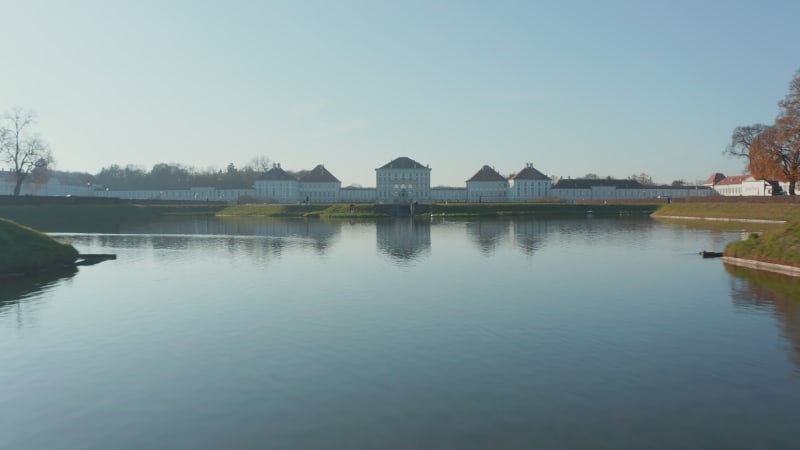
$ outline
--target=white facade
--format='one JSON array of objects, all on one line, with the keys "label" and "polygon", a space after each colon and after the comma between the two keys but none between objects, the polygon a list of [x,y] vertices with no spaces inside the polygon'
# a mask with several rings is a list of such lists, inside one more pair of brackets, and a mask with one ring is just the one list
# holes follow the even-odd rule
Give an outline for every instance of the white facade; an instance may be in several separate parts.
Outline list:
[{"label": "white facade", "polygon": [[372,203],[377,201],[377,192],[375,188],[345,187],[347,188],[341,188],[339,192],[339,201],[343,202],[358,203]]},{"label": "white facade", "polygon": [[431,169],[407,157],[399,157],[376,170],[376,183],[377,201],[385,203],[402,202],[431,202],[430,175]]},{"label": "white facade", "polygon": [[444,203],[449,202],[467,202],[467,188],[443,187],[431,188],[431,201],[434,202]]},{"label": "white facade", "polygon": [[300,202],[313,203],[331,203],[338,202],[341,185],[340,181],[321,165],[318,165],[298,181]]},{"label": "white facade", "polygon": [[[22,184],[20,194],[21,195],[52,196],[84,196],[91,195],[93,188],[91,184],[76,185],[68,184],[63,184],[57,179],[52,177],[45,183],[33,183],[29,178]],[[6,172],[0,174],[0,195],[13,195],[16,184],[12,173]]]},{"label": "white facade", "polygon": [[301,203],[303,201],[311,203],[331,203],[339,201],[339,185],[334,183],[299,183],[299,195]]},{"label": "white facade", "polygon": [[[54,195],[91,196],[146,200],[151,199],[191,201],[216,201],[235,202],[242,196],[283,203],[312,202],[318,203],[355,202],[407,203],[414,202],[523,202],[545,197],[558,197],[568,201],[699,197],[716,194],[758,196],[771,195],[777,183],[768,183],[748,177],[725,177],[719,173],[712,176],[707,186],[690,187],[644,186],[632,180],[562,180],[554,186],[549,178],[528,163],[523,170],[507,179],[490,167],[485,166],[466,182],[466,187],[443,187],[431,188],[431,169],[407,157],[399,157],[376,170],[376,188],[342,188],[339,180],[322,165],[318,165],[299,180],[276,164],[256,181],[252,188],[228,189],[217,189],[213,187],[194,187],[187,189],[157,190],[112,190],[90,185],[62,185],[55,176],[43,184],[26,183],[23,187],[22,195]],[[14,187],[13,178],[9,172],[0,172],[0,194],[11,195]],[[784,191],[789,189],[786,183],[781,183]]]},{"label": "white facade", "polygon": [[552,182],[551,178],[536,170],[531,163],[527,163],[524,169],[510,178],[509,187],[509,200],[521,202],[533,200],[538,198],[547,197],[551,195]]},{"label": "white facade", "polygon": [[748,175],[741,175],[726,177],[721,174],[714,174],[705,185],[710,187],[720,195],[727,196],[762,196],[783,195],[789,192],[789,182],[772,182],[756,179]]},{"label": "white facade", "polygon": [[470,202],[507,202],[509,191],[507,182],[491,181],[474,181],[470,182],[467,182],[467,200]]},{"label": "white facade", "polygon": [[299,201],[299,185],[298,180],[283,170],[279,164],[273,164],[273,167],[263,175],[257,179],[254,185],[254,196],[262,199],[266,199],[281,203],[293,203]]},{"label": "white facade", "polygon": [[299,188],[297,180],[257,180],[255,183],[255,196],[260,198],[271,199],[279,203],[296,202],[299,197]]},{"label": "white facade", "polygon": [[467,198],[469,202],[504,202],[508,201],[509,187],[508,181],[501,175],[488,165],[484,165],[475,175],[466,181],[467,193]]},{"label": "white facade", "polygon": [[560,180],[550,191],[551,195],[570,201],[601,200],[644,199],[701,197],[705,196],[716,195],[714,191],[704,186],[684,186],[680,187],[664,186],[645,186],[633,180],[595,180],[578,179],[574,180]]}]

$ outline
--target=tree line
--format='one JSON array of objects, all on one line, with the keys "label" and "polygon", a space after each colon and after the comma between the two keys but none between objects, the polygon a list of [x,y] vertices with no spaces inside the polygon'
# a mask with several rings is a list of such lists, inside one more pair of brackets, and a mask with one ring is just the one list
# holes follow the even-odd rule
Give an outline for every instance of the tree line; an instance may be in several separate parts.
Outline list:
[{"label": "tree line", "polygon": [[[200,169],[173,163],[157,163],[149,170],[132,165],[121,166],[117,164],[102,168],[97,174],[57,171],[53,170],[54,160],[49,146],[34,129],[36,114],[17,106],[0,115],[0,162],[6,165],[14,181],[14,195],[19,196],[24,183],[46,184],[51,175],[57,175],[61,182],[67,184],[93,186],[119,190],[184,189],[195,186],[212,187],[223,189],[248,188],[252,187],[256,179],[271,168],[271,160],[265,156],[254,157],[249,163],[240,168],[231,163],[223,170],[214,168]],[[305,175],[308,171],[286,172],[297,177]]]},{"label": "tree line", "polygon": [[789,195],[796,195],[796,185],[800,177],[800,70],[798,70],[789,85],[789,92],[779,103],[779,112],[773,124],[758,124],[736,127],[732,134],[731,142],[726,148],[724,152],[727,156],[742,158],[747,161],[748,172],[755,178],[770,181],[789,182]]},{"label": "tree line", "polygon": [[[269,158],[262,156],[252,158],[250,163],[240,168],[231,163],[224,169],[211,168],[200,170],[192,167],[171,163],[157,163],[149,171],[139,167],[131,165],[121,166],[116,164],[102,168],[100,172],[95,175],[88,175],[87,182],[104,187],[117,190],[177,189],[183,189],[200,186],[227,189],[248,188],[252,187],[258,177],[262,175],[269,169],[271,164]],[[297,177],[304,175],[308,171],[286,172]]]}]

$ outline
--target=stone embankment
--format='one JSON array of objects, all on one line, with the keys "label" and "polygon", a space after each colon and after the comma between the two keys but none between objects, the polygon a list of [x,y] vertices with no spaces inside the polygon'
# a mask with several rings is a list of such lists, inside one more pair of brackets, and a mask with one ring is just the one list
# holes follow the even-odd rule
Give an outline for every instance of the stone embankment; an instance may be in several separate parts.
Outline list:
[{"label": "stone embankment", "polygon": [[752,269],[773,272],[795,277],[800,277],[800,267],[770,263],[749,259],[738,258],[729,256],[723,256],[722,261],[726,264],[728,264]]},{"label": "stone embankment", "polygon": [[785,220],[751,219],[734,218],[716,217],[679,216],[665,215],[659,215],[658,218],[666,219],[687,220],[708,221],[731,222],[756,223],[773,224],[784,224],[788,222]]}]

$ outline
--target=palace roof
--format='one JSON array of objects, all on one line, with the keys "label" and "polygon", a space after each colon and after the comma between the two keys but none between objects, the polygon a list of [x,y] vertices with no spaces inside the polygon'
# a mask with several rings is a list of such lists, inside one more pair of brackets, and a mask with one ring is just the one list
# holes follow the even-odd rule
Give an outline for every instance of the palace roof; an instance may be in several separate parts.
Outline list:
[{"label": "palace roof", "polygon": [[645,188],[642,184],[635,180],[625,179],[626,180],[612,179],[561,179],[552,187],[555,189],[589,189],[593,187],[614,187],[620,189],[634,189]]},{"label": "palace roof", "polygon": [[298,180],[302,183],[317,182],[332,182],[339,183],[340,181],[327,170],[322,164],[318,165],[308,173],[302,177]]},{"label": "palace roof", "polygon": [[384,165],[377,170],[384,169],[425,169],[428,168],[415,161],[407,157],[399,157]]},{"label": "palace roof", "polygon": [[502,182],[507,182],[506,178],[504,177],[488,165],[484,165],[477,173],[467,180],[467,182],[493,182],[497,181]]},{"label": "palace roof", "polygon": [[281,168],[279,164],[273,164],[272,168],[264,174],[259,177],[259,180],[276,181],[296,181],[295,177],[289,174]]},{"label": "palace roof", "polygon": [[512,180],[550,180],[550,177],[549,177],[536,169],[529,163],[523,170],[516,174],[511,177]]},{"label": "palace roof", "polygon": [[722,180],[726,178],[724,174],[717,172],[712,175],[708,178],[704,184],[705,185],[714,185],[722,181]]}]

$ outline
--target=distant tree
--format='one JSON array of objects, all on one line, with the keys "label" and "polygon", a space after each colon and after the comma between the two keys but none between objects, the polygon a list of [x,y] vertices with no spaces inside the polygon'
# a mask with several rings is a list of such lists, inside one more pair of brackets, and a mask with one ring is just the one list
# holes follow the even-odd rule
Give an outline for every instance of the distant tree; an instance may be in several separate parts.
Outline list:
[{"label": "distant tree", "polygon": [[112,189],[146,189],[148,184],[147,173],[142,169],[132,165],[128,165],[124,168],[116,164],[106,168],[104,167],[94,178],[96,183]]},{"label": "distant tree", "polygon": [[[781,110],[774,125],[759,127],[750,140],[747,153],[749,161],[748,169],[753,176],[759,179],[785,181],[789,183],[789,195],[796,195],[796,185],[800,177],[800,69],[791,82],[789,92],[784,99],[779,102]],[[745,148],[743,143],[740,152]]]},{"label": "distant tree", "polygon": [[26,179],[33,171],[38,169],[39,174],[46,170],[53,160],[49,147],[38,134],[30,130],[35,122],[35,116],[32,111],[24,111],[21,107],[16,107],[5,113],[3,117],[3,123],[0,127],[0,160],[8,164],[15,178],[14,196],[20,195],[22,185]]},{"label": "distant tree", "polygon": [[686,184],[688,183],[684,180],[673,180],[671,184],[671,186],[676,187],[680,187],[688,185]]},{"label": "distant tree", "polygon": [[596,180],[600,178],[597,174],[593,173],[588,173],[582,178],[587,179]]},{"label": "distant tree", "polygon": [[271,167],[272,161],[266,156],[263,155],[255,157],[250,161],[249,166],[253,168],[255,171],[263,173],[268,171]]},{"label": "distant tree", "polygon": [[644,185],[652,185],[653,181],[651,177],[647,174],[643,172],[639,174],[634,174],[629,177],[629,179],[637,181],[641,184]]},{"label": "distant tree", "polygon": [[188,187],[191,183],[191,170],[178,164],[159,163],[154,165],[147,177],[147,188],[154,189],[178,189]]}]

